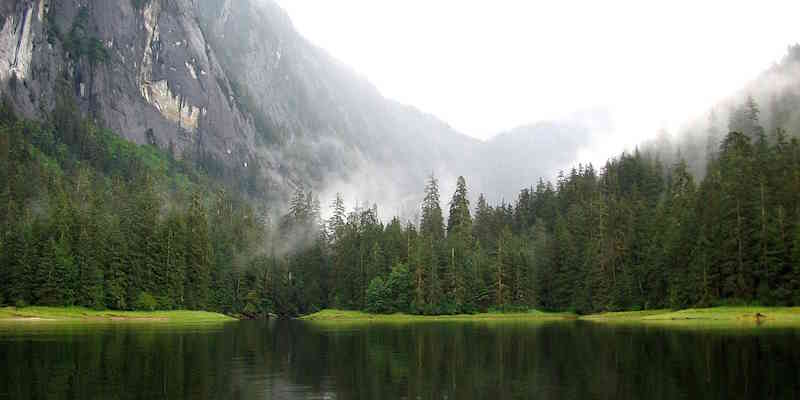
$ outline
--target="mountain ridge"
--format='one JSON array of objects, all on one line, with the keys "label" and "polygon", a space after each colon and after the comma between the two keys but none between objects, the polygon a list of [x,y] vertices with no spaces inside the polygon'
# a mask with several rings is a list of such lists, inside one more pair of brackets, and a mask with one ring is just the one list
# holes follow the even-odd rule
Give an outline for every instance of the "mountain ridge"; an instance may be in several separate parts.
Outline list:
[{"label": "mountain ridge", "polygon": [[[0,12],[4,26],[0,43],[0,77],[4,91],[23,116],[46,119],[60,96],[74,97],[81,111],[134,143],[154,145],[198,162],[228,181],[255,175],[261,185],[251,195],[266,202],[283,203],[297,186],[309,187],[328,196],[342,188],[336,182],[351,184],[369,174],[368,180],[386,187],[409,208],[414,208],[422,181],[432,173],[450,182],[463,173],[483,191],[494,190],[490,173],[481,168],[480,159],[487,157],[486,143],[463,134],[431,114],[387,98],[358,73],[297,33],[288,15],[273,1],[187,0],[88,1],[16,0],[4,2]],[[380,191],[357,190],[352,196],[370,202],[386,202]]]},{"label": "mountain ridge", "polygon": [[[47,120],[61,97],[73,98],[81,112],[130,141],[158,146],[181,158],[188,158],[222,181],[252,180],[248,193],[252,199],[281,208],[297,187],[311,188],[327,201],[338,191],[361,203],[377,202],[412,217],[419,205],[422,183],[430,173],[440,178],[444,191],[453,188],[457,176],[464,175],[476,192],[511,200],[519,190],[570,166],[594,133],[612,124],[608,115],[594,109],[559,120],[524,125],[481,141],[459,132],[432,114],[384,97],[374,85],[347,65],[301,36],[295,29],[288,14],[273,0],[122,0],[116,1],[8,0],[0,4],[0,88],[23,116]],[[704,152],[694,145],[683,154],[700,159]],[[690,141],[705,134],[702,127],[683,135]],[[789,88],[799,74],[787,74]],[[664,154],[665,160],[672,160],[676,154]]]}]

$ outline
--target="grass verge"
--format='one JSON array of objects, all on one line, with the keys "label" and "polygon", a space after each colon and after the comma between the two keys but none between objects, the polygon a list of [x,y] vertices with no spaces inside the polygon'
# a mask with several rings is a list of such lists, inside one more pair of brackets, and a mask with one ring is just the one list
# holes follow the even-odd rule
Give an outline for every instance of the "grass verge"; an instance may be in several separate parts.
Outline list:
[{"label": "grass verge", "polygon": [[219,313],[200,311],[188,311],[184,310],[172,311],[100,311],[79,307],[51,307],[32,306],[23,308],[9,307],[0,308],[0,322],[19,321],[140,321],[179,323],[200,323],[234,321],[234,318]]},{"label": "grass verge", "polygon": [[515,321],[538,320],[558,320],[575,319],[576,315],[569,313],[552,313],[533,310],[526,312],[502,313],[498,312],[471,314],[447,315],[430,316],[399,313],[391,314],[372,314],[359,311],[352,311],[327,309],[299,318],[306,321],[325,322],[337,323],[335,322],[352,323],[364,322],[390,323],[435,322],[458,321],[464,322],[475,321]]},{"label": "grass verge", "polygon": [[404,314],[373,314],[357,311],[350,311],[329,309],[301,317],[300,320],[329,323],[402,323],[425,322],[462,321],[530,321],[581,320],[604,323],[654,324],[675,325],[704,325],[711,324],[737,326],[755,326],[759,325],[778,326],[800,326],[800,307],[716,307],[714,308],[690,309],[675,311],[662,309],[656,310],[613,312],[582,316],[569,313],[552,313],[533,310],[526,312],[504,313],[489,313],[435,316],[427,316]]},{"label": "grass verge", "polygon": [[679,311],[664,310],[606,313],[582,317],[583,320],[606,323],[618,323],[655,324],[673,326],[684,326],[689,327],[698,326],[737,327],[768,326],[773,327],[800,327],[800,307],[752,307],[748,306],[736,307],[720,307],[678,310]]}]

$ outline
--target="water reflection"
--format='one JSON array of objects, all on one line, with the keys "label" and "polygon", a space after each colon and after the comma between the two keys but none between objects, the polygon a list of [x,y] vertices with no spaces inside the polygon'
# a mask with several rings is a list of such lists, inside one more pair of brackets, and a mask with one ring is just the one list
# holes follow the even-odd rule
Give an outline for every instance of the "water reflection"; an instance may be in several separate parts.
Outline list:
[{"label": "water reflection", "polygon": [[752,329],[712,330],[598,325],[579,321],[544,323],[432,323],[405,325],[319,325],[293,321],[249,321],[209,326],[172,326],[164,324],[0,324],[0,398],[106,399],[175,398],[209,399],[294,398],[378,399],[397,398],[446,399],[525,398],[566,399],[601,398],[632,399],[723,398],[800,398],[800,331],[789,329]]}]

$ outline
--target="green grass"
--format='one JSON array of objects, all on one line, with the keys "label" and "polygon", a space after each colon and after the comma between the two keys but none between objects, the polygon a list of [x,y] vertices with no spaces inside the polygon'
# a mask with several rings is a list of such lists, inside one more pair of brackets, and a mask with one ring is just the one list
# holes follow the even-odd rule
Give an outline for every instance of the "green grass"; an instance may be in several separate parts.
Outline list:
[{"label": "green grass", "polygon": [[586,320],[607,322],[616,321],[635,321],[654,316],[663,315],[672,311],[668,309],[661,309],[659,310],[627,311],[617,312],[609,312],[597,314],[581,316],[580,319]]},{"label": "green grass", "polygon": [[623,323],[677,325],[688,326],[694,325],[701,326],[709,325],[738,327],[759,326],[792,327],[800,327],[800,307],[794,307],[726,306],[720,307],[693,309],[688,309],[676,311],[668,310],[656,310],[625,312],[606,313],[581,317],[584,320],[607,323]]},{"label": "green grass", "polygon": [[502,313],[498,312],[470,314],[428,316],[399,313],[391,314],[372,314],[359,311],[351,311],[327,309],[316,313],[300,317],[300,320],[329,323],[405,323],[428,322],[440,322],[457,321],[461,322],[482,321],[535,321],[576,319],[576,315],[569,313],[552,313],[533,310],[525,312]]},{"label": "green grass", "polygon": [[434,316],[427,316],[404,314],[373,314],[357,311],[333,310],[329,309],[301,317],[301,320],[332,324],[444,322],[449,321],[530,321],[583,320],[601,323],[654,324],[670,326],[705,326],[711,324],[718,326],[743,327],[757,326],[800,327],[800,307],[714,307],[716,308],[693,309],[674,311],[668,309],[603,313],[578,317],[570,313],[555,313],[536,311],[506,313],[496,312],[473,314]]},{"label": "green grass", "polygon": [[187,311],[183,310],[175,311],[99,311],[78,307],[48,307],[33,306],[21,308],[11,307],[0,308],[0,321],[90,321],[141,321],[175,323],[203,323],[233,321],[236,319],[218,313],[199,311]]}]

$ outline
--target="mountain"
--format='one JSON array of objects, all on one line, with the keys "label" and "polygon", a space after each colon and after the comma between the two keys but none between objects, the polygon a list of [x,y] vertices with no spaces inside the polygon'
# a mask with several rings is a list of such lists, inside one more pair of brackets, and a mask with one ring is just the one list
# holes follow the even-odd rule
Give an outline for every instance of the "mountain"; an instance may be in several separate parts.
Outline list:
[{"label": "mountain", "polygon": [[[473,193],[487,192],[491,200],[513,200],[520,188],[534,185],[540,177],[551,178],[574,162],[591,135],[611,129],[608,114],[594,109],[559,120],[526,125],[481,141],[458,132],[434,116],[383,97],[367,80],[298,34],[286,13],[273,0],[5,0],[0,3],[0,88],[19,114],[29,118],[48,120],[61,98],[74,99],[81,113],[136,144],[151,144],[197,164],[210,175],[244,190],[251,198],[281,209],[297,186],[315,190],[325,202],[341,191],[349,202],[382,204],[384,215],[398,214],[412,219],[418,211],[424,179],[432,173],[440,179],[444,194],[452,191],[457,176],[465,175]],[[792,98],[800,98],[798,84],[800,51],[794,48],[783,62],[776,65],[729,101],[714,107],[719,134],[727,129],[729,111],[751,93],[760,105],[767,130],[779,125],[789,128],[799,125]],[[645,144],[643,148],[659,152],[665,162],[671,163],[681,154],[699,176],[704,170],[708,144],[709,121],[694,121],[679,136],[678,142]]]},{"label": "mountain", "polygon": [[[783,59],[768,68],[743,87],[733,92],[728,97],[717,103],[710,105],[708,112],[704,118],[688,120],[684,127],[673,136],[663,134],[641,146],[643,150],[655,153],[668,165],[674,164],[680,159],[686,160],[692,173],[697,177],[703,177],[709,158],[717,153],[725,135],[732,130],[741,130],[735,119],[750,100],[755,104],[758,119],[767,137],[773,139],[779,129],[791,137],[800,137],[800,45],[795,44],[788,47],[787,52]],[[753,132],[743,132],[748,134],[754,143],[757,139]]]},{"label": "mountain", "polygon": [[540,122],[515,128],[494,136],[481,150],[482,165],[479,169],[473,170],[474,182],[494,201],[513,201],[521,188],[533,186],[541,179],[547,180],[555,177],[559,171],[571,168],[579,157],[579,151],[590,143],[593,137],[613,130],[610,114],[605,109],[589,109],[576,112],[559,120]]},{"label": "mountain", "polygon": [[[572,163],[582,146],[614,128],[600,109],[513,129],[484,142],[461,134],[433,116],[382,97],[372,85],[297,34],[283,11],[272,2],[251,0],[5,0],[0,3],[0,265],[0,304],[75,305],[115,309],[207,309],[252,316],[274,313],[288,317],[327,307],[434,314],[532,308],[586,312],[757,302],[797,306],[800,277],[800,204],[800,125],[800,47],[791,47],[788,57],[716,109],[713,119],[691,123],[675,142],[666,136],[636,152],[620,154],[599,168],[577,165],[553,184],[535,184]],[[326,222],[318,199],[300,187],[314,189],[324,201],[336,191],[363,205],[378,201],[384,210],[360,206],[350,213],[340,197]],[[468,202],[468,198],[487,191],[489,201]],[[441,178],[424,185],[430,172]],[[381,218],[401,216],[386,225]]]},{"label": "mountain", "polygon": [[150,143],[183,158],[192,159],[212,174],[229,181],[248,179],[256,182],[248,187],[253,197],[283,203],[297,186],[310,187],[327,198],[340,190],[353,201],[382,203],[393,211],[414,215],[425,177],[433,172],[449,189],[458,175],[466,175],[478,192],[532,185],[541,174],[552,174],[556,164],[567,164],[574,153],[536,157],[536,151],[556,144],[578,146],[573,125],[540,125],[503,134],[486,143],[458,132],[433,116],[385,98],[367,81],[298,34],[284,11],[272,1],[234,0],[122,0],[115,1],[7,0],[0,5],[0,75],[4,94],[11,98],[16,110],[26,117],[46,119],[63,96],[74,98],[82,112],[129,140],[141,144]]}]

